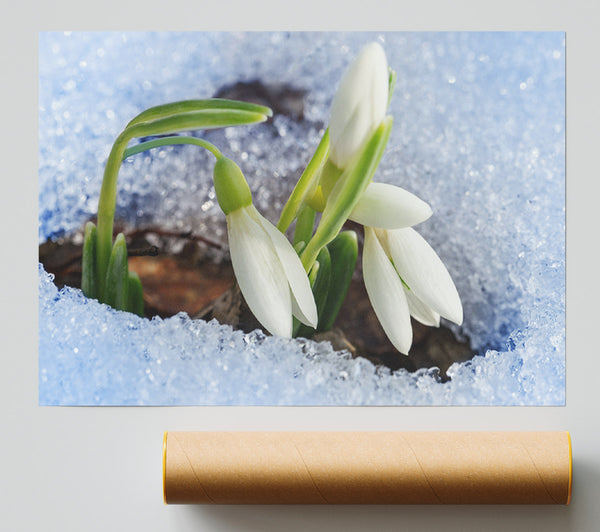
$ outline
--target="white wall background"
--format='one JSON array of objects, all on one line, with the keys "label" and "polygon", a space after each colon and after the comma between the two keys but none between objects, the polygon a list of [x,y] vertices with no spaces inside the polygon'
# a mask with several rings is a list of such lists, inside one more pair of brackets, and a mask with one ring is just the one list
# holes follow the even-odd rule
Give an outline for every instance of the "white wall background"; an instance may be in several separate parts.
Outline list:
[{"label": "white wall background", "polygon": [[[409,2],[387,1],[328,3],[308,0],[291,3],[193,2],[185,0],[129,2],[114,0],[89,5],[73,0],[58,0],[42,4],[27,0],[2,7],[0,49],[2,71],[0,144],[2,167],[0,201],[0,273],[3,286],[0,313],[2,364],[0,387],[1,438],[0,530],[91,531],[119,530],[162,531],[277,531],[334,530],[505,531],[595,531],[600,521],[600,426],[598,419],[597,322],[594,303],[599,299],[596,205],[600,190],[597,165],[600,120],[598,58],[600,39],[596,31],[600,10],[584,0],[570,2],[513,0],[492,3],[474,0]],[[80,30],[217,29],[530,30],[566,30],[567,41],[567,407],[530,408],[423,407],[353,408],[121,408],[58,408],[37,406],[37,186],[37,34],[40,30]],[[570,430],[573,438],[574,479],[572,504],[568,507],[428,507],[422,506],[334,507],[201,507],[163,506],[160,468],[163,430],[326,430]]]}]

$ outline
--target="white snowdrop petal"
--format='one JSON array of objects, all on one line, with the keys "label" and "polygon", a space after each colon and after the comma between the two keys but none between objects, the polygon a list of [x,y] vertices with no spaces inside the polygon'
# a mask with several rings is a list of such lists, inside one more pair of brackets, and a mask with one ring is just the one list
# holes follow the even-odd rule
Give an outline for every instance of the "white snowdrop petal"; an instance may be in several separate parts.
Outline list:
[{"label": "white snowdrop petal", "polygon": [[251,214],[261,225],[271,240],[274,249],[283,268],[284,273],[287,279],[292,298],[292,312],[301,322],[312,327],[316,328],[318,320],[317,310],[314,298],[308,277],[303,267],[299,257],[286,237],[274,226],[267,220],[252,206],[250,208]]},{"label": "white snowdrop petal", "polygon": [[440,323],[440,314],[434,311],[417,298],[411,290],[405,290],[405,293],[407,300],[410,313],[413,318],[426,326],[439,327]]},{"label": "white snowdrop petal", "polygon": [[384,183],[370,183],[352,212],[349,219],[366,226],[385,229],[393,229],[413,226],[426,220],[432,215],[432,209],[427,203],[408,191],[396,186]]},{"label": "white snowdrop petal", "polygon": [[363,252],[363,274],[365,286],[372,306],[386,334],[396,349],[404,354],[408,354],[412,343],[412,329],[408,305],[402,283],[390,260],[386,255],[375,234],[373,229],[365,226],[365,238]]},{"label": "white snowdrop petal", "polygon": [[233,269],[241,291],[250,309],[264,328],[272,334],[290,338],[292,333],[292,305],[288,281],[269,237],[260,224],[251,217],[245,207],[227,214],[228,238]]},{"label": "white snowdrop petal", "polygon": [[389,91],[389,78],[390,74],[387,59],[383,47],[377,43],[374,42],[367,45],[364,50],[368,54],[372,72],[370,80],[372,84],[370,94],[372,98],[371,119],[373,123],[379,123],[384,117],[388,107]]},{"label": "white snowdrop petal", "polygon": [[377,43],[371,43],[364,47],[345,73],[332,103],[329,127],[331,144],[330,157],[333,163],[343,169],[353,154],[367,137],[383,119],[387,108],[389,75],[387,61],[383,48]]},{"label": "white snowdrop petal", "polygon": [[397,271],[411,290],[423,303],[442,316],[460,325],[463,319],[462,305],[458,293],[449,273],[440,258],[424,238],[411,228],[405,228],[387,231],[387,245]]}]

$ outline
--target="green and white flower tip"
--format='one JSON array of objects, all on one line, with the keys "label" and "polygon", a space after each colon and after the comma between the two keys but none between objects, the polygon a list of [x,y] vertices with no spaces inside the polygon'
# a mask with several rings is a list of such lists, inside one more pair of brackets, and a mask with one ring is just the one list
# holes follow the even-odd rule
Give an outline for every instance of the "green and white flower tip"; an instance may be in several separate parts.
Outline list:
[{"label": "green and white flower tip", "polygon": [[438,327],[442,317],[461,325],[463,320],[463,309],[457,290],[446,268],[439,257],[423,237],[410,227],[391,230],[376,229],[365,226],[365,239],[363,253],[363,277],[369,298],[377,316],[386,334],[394,346],[403,354],[408,354],[412,344],[412,331],[410,316],[425,325]]},{"label": "green and white flower tip", "polygon": [[293,326],[293,316],[306,325],[316,328],[318,320],[316,305],[307,274],[291,244],[282,233],[259,213],[252,203],[250,190],[240,169],[234,162],[223,157],[215,163],[214,174],[215,189],[218,201],[226,216],[231,259],[236,279],[247,304],[257,319],[269,333],[276,335],[291,338]]},{"label": "green and white flower tip", "polygon": [[329,158],[331,162],[341,169],[345,168],[362,143],[370,136],[383,120],[387,109],[389,93],[389,73],[387,60],[383,49],[378,43],[374,42],[365,46],[345,73],[332,103],[330,120],[329,124],[330,146]]}]

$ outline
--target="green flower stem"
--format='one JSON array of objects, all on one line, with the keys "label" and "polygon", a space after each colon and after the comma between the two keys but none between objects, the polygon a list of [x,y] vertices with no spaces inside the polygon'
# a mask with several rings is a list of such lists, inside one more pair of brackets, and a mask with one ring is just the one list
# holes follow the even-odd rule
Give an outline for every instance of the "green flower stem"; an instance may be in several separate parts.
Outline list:
[{"label": "green flower stem", "polygon": [[[97,243],[97,290],[99,301],[105,301],[106,274],[112,247],[112,237],[114,217],[116,205],[117,181],[118,173],[129,141],[136,138],[200,129],[208,129],[261,122],[267,119],[264,113],[228,108],[224,109],[214,108],[202,109],[164,117],[165,109],[172,113],[178,103],[160,107],[161,111],[158,115],[147,114],[145,121],[140,121],[140,116],[144,117],[144,112],[140,115],[117,138],[108,157],[104,173],[98,208]],[[148,122],[153,116],[160,117]]]},{"label": "green flower stem", "polygon": [[123,160],[124,160],[131,156],[155,148],[170,145],[177,145],[186,144],[198,146],[206,149],[209,151],[218,159],[222,157],[221,153],[214,145],[207,141],[195,137],[183,136],[172,136],[168,137],[164,137],[141,143],[126,149],[123,156]]},{"label": "green flower stem", "polygon": [[126,146],[131,138],[129,131],[125,130],[119,136],[114,143],[106,163],[99,201],[97,225],[97,250],[96,254],[97,266],[96,270],[97,280],[96,285],[98,298],[101,302],[105,301],[106,274],[112,249],[112,239],[114,216],[116,206],[117,178]]},{"label": "green flower stem", "polygon": [[313,237],[308,243],[301,255],[301,259],[305,270],[309,272],[321,249],[335,238],[369,184],[378,166],[388,141],[393,119],[388,115],[375,131],[341,175],[330,193],[318,227]]},{"label": "green flower stem", "polygon": [[306,167],[290,196],[283,209],[277,227],[283,234],[286,231],[297,216],[303,204],[315,193],[318,183],[320,172],[327,158],[329,151],[329,131],[327,128],[313,156]]}]

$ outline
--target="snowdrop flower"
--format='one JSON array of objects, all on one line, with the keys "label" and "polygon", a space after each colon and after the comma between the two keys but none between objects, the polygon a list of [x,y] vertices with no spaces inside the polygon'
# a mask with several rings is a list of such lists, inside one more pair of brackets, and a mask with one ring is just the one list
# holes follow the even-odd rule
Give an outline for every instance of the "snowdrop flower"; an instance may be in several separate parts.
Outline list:
[{"label": "snowdrop flower", "polygon": [[363,277],[369,298],[377,316],[386,334],[392,343],[401,353],[408,354],[412,343],[411,314],[417,321],[429,326],[439,326],[441,316],[460,325],[463,319],[462,305],[454,284],[447,270],[439,257],[423,237],[410,227],[390,230],[365,227],[365,239],[363,253]]},{"label": "snowdrop flower", "polygon": [[[343,175],[354,180],[354,190],[362,190],[348,217],[364,226],[363,275],[369,298],[378,318],[391,342],[402,353],[408,354],[412,343],[412,330],[410,316],[426,325],[439,327],[440,315],[461,325],[463,317],[461,302],[451,277],[439,257],[424,239],[410,227],[426,220],[433,213],[428,204],[402,188],[387,184],[370,182],[368,174],[354,176],[347,170],[354,166],[368,168],[364,161],[377,160],[376,151],[384,148],[387,141],[384,136],[373,152],[365,149],[373,134],[385,124],[390,88],[390,79],[385,52],[376,42],[366,46],[345,74],[333,102],[329,128],[330,148],[321,183],[326,196],[336,197],[336,191],[345,185]],[[331,162],[338,169],[339,175],[331,167]],[[378,162],[369,169],[374,172]]]},{"label": "snowdrop flower", "polygon": [[388,103],[389,75],[387,60],[383,49],[378,43],[374,42],[365,46],[345,73],[332,103],[330,120],[329,124],[330,146],[329,158],[331,162],[341,169],[345,168],[364,141],[371,135],[384,119]]},{"label": "snowdrop flower", "polygon": [[448,271],[433,249],[411,227],[426,220],[433,212],[428,204],[400,187],[371,181],[387,143],[393,120],[385,114],[396,74],[389,71],[384,51],[378,43],[371,43],[365,47],[346,72],[332,103],[329,127],[306,170],[285,207],[281,223],[282,230],[287,229],[305,201],[316,211],[322,212],[320,223],[301,255],[306,270],[311,267],[321,249],[334,239],[347,219],[363,224],[365,231],[363,258],[363,276],[369,298],[378,318],[391,342],[400,352],[408,354],[412,343],[411,315],[426,325],[439,326],[441,316],[461,325],[463,319],[460,299]]},{"label": "snowdrop flower", "polygon": [[[386,116],[390,90],[390,84],[394,77],[389,71],[384,51],[378,43],[369,43],[360,53],[345,73],[333,100],[329,125],[318,148],[284,208],[280,222],[280,229],[285,230],[297,215],[303,202],[315,210],[323,213],[316,231],[301,255],[304,266],[309,270],[321,249],[333,240],[339,232],[347,218],[367,223],[367,217],[373,203],[381,204],[388,191],[396,198],[409,193],[391,186],[386,190],[372,186],[371,181],[387,143],[392,124],[392,116]],[[388,201],[382,216],[392,215],[394,201]],[[391,226],[399,227],[395,220]],[[363,205],[358,205],[364,197]]]},{"label": "snowdrop flower", "polygon": [[231,259],[236,279],[247,304],[260,323],[272,334],[290,338],[292,335],[293,315],[301,322],[316,328],[318,319],[316,306],[308,278],[298,256],[285,236],[258,212],[253,205],[250,190],[239,167],[229,159],[221,157],[214,166],[214,182],[217,199],[226,216]]},{"label": "snowdrop flower", "polygon": [[418,321],[429,326],[439,326],[441,315],[457,323],[462,323],[462,306],[458,294],[450,276],[440,258],[424,239],[411,227],[428,219],[432,213],[430,206],[416,196],[399,187],[382,183],[371,183],[361,197],[349,218],[364,225],[365,235],[363,254],[363,277],[369,298],[377,316],[390,341],[401,353],[408,354],[412,343],[411,315]]}]

